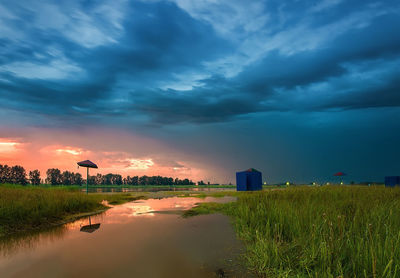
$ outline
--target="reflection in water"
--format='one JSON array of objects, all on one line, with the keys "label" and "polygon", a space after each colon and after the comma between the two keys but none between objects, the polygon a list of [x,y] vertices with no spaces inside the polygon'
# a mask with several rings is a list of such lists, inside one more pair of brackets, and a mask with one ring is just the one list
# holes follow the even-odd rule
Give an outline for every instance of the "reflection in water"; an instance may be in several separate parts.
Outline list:
[{"label": "reflection in water", "polygon": [[152,199],[142,200],[131,202],[116,206],[109,210],[104,213],[105,217],[101,222],[105,224],[116,223],[126,223],[130,218],[135,217],[154,217],[156,213],[161,213],[174,212],[178,213],[191,208],[198,203],[205,202],[218,202],[222,203],[235,201],[236,197],[227,196],[222,198],[217,198],[207,197],[203,199],[192,197],[187,197],[183,198],[179,197],[174,197],[158,199]]},{"label": "reflection in water", "polygon": [[[92,215],[88,217],[84,217],[77,220],[76,221],[65,224],[64,223],[64,227],[68,230],[80,230],[81,227],[91,223],[91,222],[95,223],[96,222],[102,223],[104,218],[106,214],[107,213],[103,212],[98,214]],[[90,223],[89,223],[89,219],[90,217],[91,221]]]},{"label": "reflection in water", "polygon": [[80,231],[83,232],[92,233],[100,228],[100,223],[96,223],[92,224],[91,221],[91,216],[89,216],[89,225],[85,225],[80,228]]},{"label": "reflection in water", "polygon": [[[192,207],[198,202],[226,202],[235,201],[234,197],[200,199],[191,197],[185,198],[172,197],[158,200],[152,199],[127,203],[113,207],[102,214],[84,218],[49,231],[31,235],[14,241],[9,240],[7,244],[20,252],[4,252],[6,245],[1,245],[3,251],[0,255],[0,277],[141,277],[184,277],[203,278],[214,277],[217,270],[223,269],[224,273],[236,273],[226,277],[251,277],[241,272],[242,268],[233,264],[237,255],[243,250],[235,235],[227,217],[220,215],[212,215],[200,216],[187,219],[181,218],[179,215],[159,212],[179,212]],[[90,226],[86,233],[80,231],[86,226]],[[101,224],[101,229],[92,226]]]},{"label": "reflection in water", "polygon": [[74,231],[78,230],[82,232],[92,233],[100,228],[100,223],[109,224],[120,224],[127,223],[131,217],[154,217],[156,213],[180,212],[192,208],[196,203],[205,202],[231,202],[237,199],[233,197],[216,198],[208,197],[202,199],[191,197],[182,198],[178,197],[172,197],[168,198],[140,200],[115,206],[111,209],[99,214],[79,219],[73,222],[60,226],[53,227],[47,229],[16,234],[5,238],[0,239],[0,255],[5,257],[10,256],[19,250],[32,250],[38,245],[46,243],[50,244],[55,241],[59,240],[66,236],[68,231]]},{"label": "reflection in water", "polygon": [[66,226],[57,226],[48,229],[35,231],[27,233],[22,233],[16,234],[6,237],[0,239],[0,255],[6,257],[10,256],[16,253],[21,249],[26,250],[33,250],[39,244],[43,244],[43,242],[50,244],[53,242],[58,240],[64,236],[68,230]]}]

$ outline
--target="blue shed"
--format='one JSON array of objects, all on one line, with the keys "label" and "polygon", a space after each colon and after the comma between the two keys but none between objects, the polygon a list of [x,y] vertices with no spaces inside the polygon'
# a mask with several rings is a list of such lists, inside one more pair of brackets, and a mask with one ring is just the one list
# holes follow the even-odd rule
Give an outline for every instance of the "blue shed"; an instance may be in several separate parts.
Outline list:
[{"label": "blue shed", "polygon": [[237,188],[237,191],[252,191],[261,190],[262,188],[262,173],[253,168],[251,168],[245,171],[239,172],[236,173]]},{"label": "blue shed", "polygon": [[400,176],[386,176],[385,179],[385,186],[388,187],[400,186]]}]

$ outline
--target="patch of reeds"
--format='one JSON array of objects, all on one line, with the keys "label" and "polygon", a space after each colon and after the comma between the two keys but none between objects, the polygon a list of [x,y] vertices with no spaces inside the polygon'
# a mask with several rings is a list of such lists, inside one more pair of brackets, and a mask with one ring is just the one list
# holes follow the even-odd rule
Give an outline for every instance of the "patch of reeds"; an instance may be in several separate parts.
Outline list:
[{"label": "patch of reeds", "polygon": [[246,243],[247,251],[244,257],[249,267],[263,277],[400,277],[400,188],[348,186],[326,186],[322,187],[306,187],[288,188],[284,190],[272,190],[240,194],[237,202],[225,204],[211,205],[202,204],[190,212],[186,212],[186,216],[222,211],[231,216],[238,235]]},{"label": "patch of reeds", "polygon": [[14,233],[27,230],[44,227],[58,223],[68,216],[81,213],[96,211],[105,208],[101,201],[106,200],[111,204],[117,204],[142,198],[131,194],[88,194],[69,188],[46,188],[31,186],[0,185],[0,237]]},{"label": "patch of reeds", "polygon": [[233,205],[228,205],[226,209],[234,218],[235,226],[239,236],[247,243],[248,249],[246,256],[248,265],[258,273],[266,277],[289,277],[293,276],[320,277],[400,277],[400,189],[395,189],[380,187],[345,187],[336,186],[315,188],[305,187],[282,190],[273,190],[252,194],[245,194]]}]

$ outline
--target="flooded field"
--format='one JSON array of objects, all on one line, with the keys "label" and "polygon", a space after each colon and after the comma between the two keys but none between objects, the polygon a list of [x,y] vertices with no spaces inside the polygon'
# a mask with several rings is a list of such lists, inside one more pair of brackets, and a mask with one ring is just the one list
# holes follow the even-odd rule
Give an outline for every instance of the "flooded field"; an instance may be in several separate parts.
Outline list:
[{"label": "flooded field", "polygon": [[189,209],[199,202],[227,202],[234,201],[234,197],[214,198],[208,197],[204,199],[172,197],[131,202],[111,208],[103,214],[89,217],[49,230],[12,238],[1,243],[0,266],[0,277],[249,277],[249,274],[244,272],[244,268],[238,264],[237,256],[243,251],[243,247],[237,239],[227,217],[219,214],[201,216],[185,219],[180,216],[182,210]]}]

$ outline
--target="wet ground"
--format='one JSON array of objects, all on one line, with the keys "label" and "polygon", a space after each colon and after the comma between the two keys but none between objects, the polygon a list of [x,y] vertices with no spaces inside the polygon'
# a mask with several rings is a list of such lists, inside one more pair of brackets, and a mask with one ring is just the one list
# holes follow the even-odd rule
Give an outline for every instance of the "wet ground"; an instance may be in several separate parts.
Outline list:
[{"label": "wet ground", "polygon": [[199,202],[225,202],[234,201],[233,197],[215,198],[208,197],[204,199],[174,197],[132,202],[116,206],[100,215],[90,217],[53,229],[10,239],[0,244],[0,277],[147,277],[251,277],[238,262],[238,255],[243,252],[243,246],[237,239],[228,218],[219,214],[199,216],[184,219],[180,215],[181,211],[190,208]]}]

